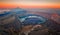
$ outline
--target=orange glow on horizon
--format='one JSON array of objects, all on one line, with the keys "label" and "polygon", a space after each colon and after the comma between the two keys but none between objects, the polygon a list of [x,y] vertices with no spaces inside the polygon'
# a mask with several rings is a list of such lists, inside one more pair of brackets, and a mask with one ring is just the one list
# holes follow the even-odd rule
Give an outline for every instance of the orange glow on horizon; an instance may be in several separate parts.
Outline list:
[{"label": "orange glow on horizon", "polygon": [[23,8],[60,8],[60,5],[59,4],[51,5],[53,4],[49,5],[26,5],[18,4],[20,5],[14,4],[10,4],[0,3],[0,8],[14,8],[18,7]]}]

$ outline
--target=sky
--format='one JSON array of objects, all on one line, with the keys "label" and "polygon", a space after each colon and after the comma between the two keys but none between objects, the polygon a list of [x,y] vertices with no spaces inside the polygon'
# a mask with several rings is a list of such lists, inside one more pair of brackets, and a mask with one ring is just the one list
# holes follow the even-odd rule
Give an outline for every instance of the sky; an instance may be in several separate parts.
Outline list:
[{"label": "sky", "polygon": [[26,8],[42,8],[40,7],[45,8],[60,8],[60,0],[0,0],[0,8],[13,8],[17,7]]}]

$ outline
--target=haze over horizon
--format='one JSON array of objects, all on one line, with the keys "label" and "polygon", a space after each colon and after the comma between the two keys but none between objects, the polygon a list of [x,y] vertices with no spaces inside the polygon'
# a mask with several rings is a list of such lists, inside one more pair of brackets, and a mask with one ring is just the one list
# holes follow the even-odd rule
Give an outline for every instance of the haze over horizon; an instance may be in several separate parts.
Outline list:
[{"label": "haze over horizon", "polygon": [[18,6],[18,7],[25,8],[60,8],[60,0],[0,0],[0,8],[14,8]]}]

